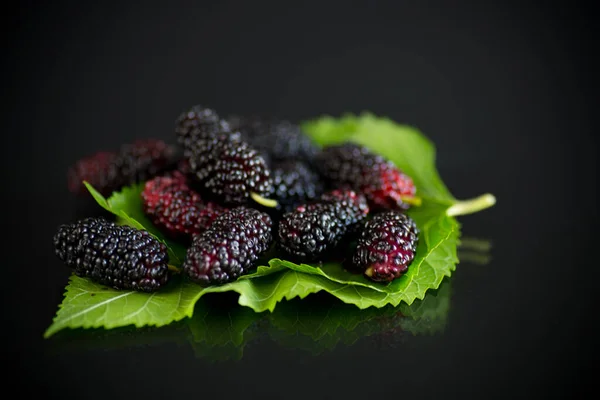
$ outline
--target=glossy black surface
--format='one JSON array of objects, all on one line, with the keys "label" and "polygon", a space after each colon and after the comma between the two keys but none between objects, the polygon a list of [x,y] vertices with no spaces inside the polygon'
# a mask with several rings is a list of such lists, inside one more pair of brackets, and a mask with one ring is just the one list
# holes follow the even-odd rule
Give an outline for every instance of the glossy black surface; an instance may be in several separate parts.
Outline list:
[{"label": "glossy black surface", "polygon": [[[592,131],[594,75],[592,15],[578,3],[541,7],[533,2],[369,2],[358,7],[350,4],[222,1],[160,4],[21,3],[8,25],[3,64],[5,108],[4,143],[2,162],[5,245],[3,351],[10,373],[6,380],[21,393],[35,392],[62,399],[211,398],[313,399],[318,398],[544,398],[549,395],[573,397],[584,389],[595,361],[590,324],[596,317],[592,304],[595,283],[594,226],[597,221],[596,178],[596,140]],[[470,261],[465,257],[448,283],[448,311],[432,333],[413,335],[404,321],[382,322],[379,334],[372,320],[351,346],[340,343],[331,350],[310,346],[310,341],[274,333],[268,320],[252,321],[240,361],[216,361],[229,355],[239,356],[239,347],[224,352],[195,343],[191,328],[183,323],[159,330],[117,330],[113,332],[67,332],[48,340],[41,339],[60,302],[69,271],[53,256],[51,238],[60,223],[99,212],[98,206],[73,198],[66,190],[66,168],[79,157],[141,137],[173,138],[173,121],[182,110],[199,102],[226,113],[270,113],[297,121],[325,113],[335,115],[367,109],[419,128],[437,144],[439,172],[456,198],[469,198],[488,191],[498,196],[495,208],[460,218],[464,236],[488,241],[492,248]],[[328,296],[319,296],[290,311],[303,317],[332,304]],[[227,296],[210,300],[224,315],[242,313]]]}]

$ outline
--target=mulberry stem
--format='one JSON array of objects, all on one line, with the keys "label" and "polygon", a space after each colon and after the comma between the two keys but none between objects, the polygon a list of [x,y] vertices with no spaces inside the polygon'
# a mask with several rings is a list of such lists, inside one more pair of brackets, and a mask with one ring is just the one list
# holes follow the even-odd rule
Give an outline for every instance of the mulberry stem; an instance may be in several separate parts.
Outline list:
[{"label": "mulberry stem", "polygon": [[181,273],[181,269],[173,265],[168,264],[170,265],[168,265],[168,270],[174,273]]},{"label": "mulberry stem", "polygon": [[492,206],[496,203],[496,197],[489,193],[487,193],[472,199],[461,201],[456,202],[446,210],[446,215],[451,216],[457,216],[475,213],[479,211],[483,210]]},{"label": "mulberry stem", "polygon": [[400,198],[402,202],[413,206],[419,206],[422,204],[422,200],[420,197],[416,196],[409,196],[401,195]]},{"label": "mulberry stem", "polygon": [[273,208],[277,207],[279,205],[278,204],[277,200],[265,198],[254,192],[250,192],[250,197],[257,203],[266,207]]}]

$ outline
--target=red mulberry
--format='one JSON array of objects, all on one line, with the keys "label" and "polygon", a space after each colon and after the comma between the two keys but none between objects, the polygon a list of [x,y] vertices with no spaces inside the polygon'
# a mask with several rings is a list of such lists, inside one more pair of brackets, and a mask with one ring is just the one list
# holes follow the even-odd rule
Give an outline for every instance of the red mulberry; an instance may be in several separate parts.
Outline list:
[{"label": "red mulberry", "polygon": [[191,238],[192,235],[200,233],[207,229],[217,216],[225,212],[225,208],[213,202],[204,202],[198,193],[189,187],[186,176],[177,170],[168,175],[157,177],[146,182],[144,189],[141,195],[144,212],[156,226],[172,238]]}]

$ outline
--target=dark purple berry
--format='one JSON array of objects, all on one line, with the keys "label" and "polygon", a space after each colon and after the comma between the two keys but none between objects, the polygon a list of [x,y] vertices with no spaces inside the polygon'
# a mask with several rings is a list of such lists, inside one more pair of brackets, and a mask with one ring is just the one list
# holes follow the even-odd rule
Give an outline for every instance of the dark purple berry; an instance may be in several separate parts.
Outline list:
[{"label": "dark purple berry", "polygon": [[343,212],[339,217],[344,223],[349,232],[353,232],[360,227],[370,211],[367,201],[364,195],[348,189],[336,189],[325,193],[319,198],[319,202],[336,204],[337,206],[338,213]]},{"label": "dark purple berry", "polygon": [[321,174],[331,187],[349,187],[354,190],[365,194],[372,210],[408,209],[410,205],[407,200],[414,198],[416,191],[415,185],[410,177],[405,174],[390,161],[364,146],[353,143],[345,143],[326,146],[316,157],[316,164]]},{"label": "dark purple berry", "polygon": [[101,151],[77,161],[68,171],[68,187],[70,192],[81,195],[89,193],[82,181],[87,181],[99,192],[105,196],[128,185],[142,182],[168,170],[175,168],[180,157],[176,148],[161,140],[153,139],[136,140],[129,144],[122,145],[118,151]]},{"label": "dark purple berry", "polygon": [[175,130],[178,141],[183,148],[185,157],[189,157],[191,148],[193,148],[198,141],[203,139],[210,138],[222,133],[230,132],[230,128],[227,121],[220,119],[215,110],[199,105],[195,105],[179,115],[176,121]]},{"label": "dark purple berry", "polygon": [[272,162],[295,159],[311,163],[318,151],[318,147],[312,142],[311,138],[304,133],[299,126],[289,121],[273,118],[253,116],[249,117],[239,116],[229,116],[228,121],[232,130],[241,132],[243,139],[263,154]]},{"label": "dark purple berry", "polygon": [[117,289],[151,292],[158,290],[167,283],[169,277],[168,270],[169,259],[166,246],[147,232],[128,226],[121,226],[101,218],[94,218],[90,217],[71,224],[61,225],[54,237],[55,254],[78,276],[89,278],[95,282]]},{"label": "dark purple berry", "polygon": [[304,162],[297,160],[289,160],[274,163],[271,168],[271,173],[273,184],[273,193],[271,197],[277,200],[283,211],[290,211],[297,206],[314,200],[323,193],[323,185],[318,174],[314,171]]},{"label": "dark purple berry", "polygon": [[364,197],[353,192],[345,193],[341,191],[324,195],[321,200],[313,203],[299,206],[294,210],[283,215],[278,228],[278,246],[289,255],[299,260],[308,261],[314,261],[330,250],[336,247],[345,236],[353,231],[366,217],[369,211]]},{"label": "dark purple berry", "polygon": [[193,281],[204,286],[221,284],[233,281],[239,277],[249,272],[259,258],[270,246],[272,242],[272,221],[268,215],[255,209],[243,207],[237,207],[217,217],[211,226],[201,234],[195,236],[191,246],[188,250],[183,266],[184,273]]},{"label": "dark purple berry", "polygon": [[383,282],[389,282],[406,273],[414,258],[418,242],[419,231],[414,221],[408,216],[398,211],[387,211],[376,215],[366,223],[358,240],[356,249],[352,259],[353,263],[359,270],[363,271],[365,276],[374,281]]},{"label": "dark purple berry", "polygon": [[272,192],[272,182],[269,171],[264,160],[255,149],[240,139],[239,135],[232,135],[224,133],[214,137],[200,140],[191,149],[191,155],[189,159],[191,169],[195,175],[198,182],[211,196],[218,201],[230,206],[242,205],[248,202],[252,193],[262,197],[267,198]]}]

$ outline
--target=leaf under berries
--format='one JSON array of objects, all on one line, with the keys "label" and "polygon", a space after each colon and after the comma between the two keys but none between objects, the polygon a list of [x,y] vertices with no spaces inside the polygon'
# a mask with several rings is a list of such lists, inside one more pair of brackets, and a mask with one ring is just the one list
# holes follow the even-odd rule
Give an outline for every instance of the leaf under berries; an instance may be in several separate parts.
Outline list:
[{"label": "leaf under berries", "polygon": [[[148,326],[163,326],[193,315],[194,307],[197,300],[204,294],[233,291],[240,295],[239,304],[249,307],[258,312],[274,309],[276,303],[286,296],[285,288],[290,286],[291,279],[281,279],[270,271],[266,280],[251,279],[256,276],[249,275],[234,282],[219,286],[203,287],[183,279],[175,278],[165,287],[158,291],[150,294],[134,291],[117,290],[95,283],[89,279],[72,275],[66,289],[65,296],[51,325],[43,336],[48,337],[65,328],[96,328],[101,327],[108,329],[132,325],[137,327]],[[294,290],[293,293],[306,293],[301,290]]]}]

